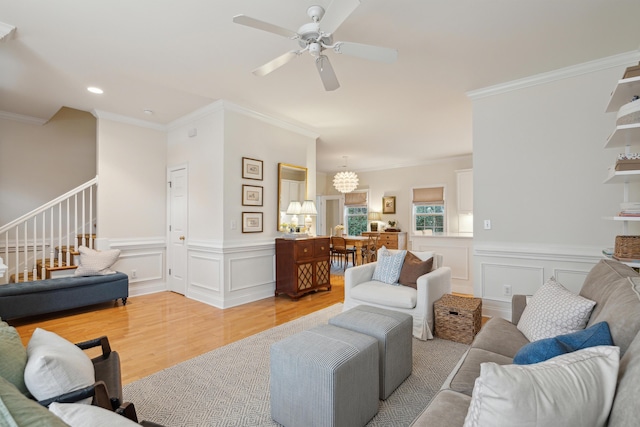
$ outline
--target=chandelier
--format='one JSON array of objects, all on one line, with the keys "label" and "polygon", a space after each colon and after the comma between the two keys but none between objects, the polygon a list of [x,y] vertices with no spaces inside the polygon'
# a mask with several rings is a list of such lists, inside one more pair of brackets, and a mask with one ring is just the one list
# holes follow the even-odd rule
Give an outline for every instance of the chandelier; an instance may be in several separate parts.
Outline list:
[{"label": "chandelier", "polygon": [[344,160],[344,165],[345,171],[339,172],[334,176],[333,183],[334,187],[341,193],[348,193],[356,189],[358,185],[358,177],[354,172],[346,171],[346,162],[347,156],[343,156]]}]

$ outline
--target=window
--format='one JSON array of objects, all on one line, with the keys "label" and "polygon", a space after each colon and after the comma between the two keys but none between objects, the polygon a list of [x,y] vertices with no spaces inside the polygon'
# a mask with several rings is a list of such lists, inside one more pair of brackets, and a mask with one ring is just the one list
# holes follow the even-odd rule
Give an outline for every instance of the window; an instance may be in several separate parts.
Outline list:
[{"label": "window", "polygon": [[345,232],[349,235],[359,235],[363,232],[367,232],[368,219],[367,192],[354,192],[345,194]]},{"label": "window", "polygon": [[413,188],[413,228],[414,232],[422,233],[425,230],[430,230],[433,234],[446,232],[444,192],[444,187],[435,187]]}]

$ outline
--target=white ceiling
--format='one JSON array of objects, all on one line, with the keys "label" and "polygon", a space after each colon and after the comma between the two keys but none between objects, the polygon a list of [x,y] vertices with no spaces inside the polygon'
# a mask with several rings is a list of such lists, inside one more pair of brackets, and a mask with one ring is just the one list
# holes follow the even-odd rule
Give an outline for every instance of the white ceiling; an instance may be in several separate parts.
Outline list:
[{"label": "white ceiling", "polygon": [[[18,27],[13,38],[0,43],[0,111],[48,120],[62,105],[86,111],[101,110],[164,125],[219,98],[302,126],[320,135],[317,147],[317,170],[329,172],[340,170],[346,155],[350,169],[363,170],[414,164],[471,153],[471,104],[465,92],[625,52],[636,51],[640,45],[640,0],[365,0],[334,34],[334,39],[397,48],[400,56],[395,64],[379,63],[328,53],[341,86],[336,92],[325,92],[311,57],[304,55],[265,77],[255,77],[250,71],[283,53],[298,47],[295,41],[233,23],[232,16],[242,14],[294,30],[309,20],[305,10],[315,3],[327,8],[332,0],[0,0],[0,21]],[[85,91],[92,84],[106,91],[100,96]],[[152,117],[143,113],[144,108],[154,110]]]}]

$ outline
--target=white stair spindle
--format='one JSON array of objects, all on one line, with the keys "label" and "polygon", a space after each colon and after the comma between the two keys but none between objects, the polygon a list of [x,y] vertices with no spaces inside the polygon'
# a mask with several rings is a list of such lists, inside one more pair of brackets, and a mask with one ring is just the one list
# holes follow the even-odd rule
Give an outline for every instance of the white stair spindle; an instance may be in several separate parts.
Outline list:
[{"label": "white stair spindle", "polygon": [[[8,267],[9,263],[9,231],[5,232],[5,250],[4,255],[5,253],[4,261],[8,264],[6,264]],[[9,277],[8,270],[5,276],[5,284],[9,283]]]},{"label": "white stair spindle", "polygon": [[38,260],[37,253],[37,217],[33,217],[33,222],[33,268],[32,272],[34,281],[37,280],[37,258]]},{"label": "white stair spindle", "polygon": [[19,282],[19,270],[20,272],[19,263],[19,226],[16,226],[15,231],[14,254],[15,252],[15,283]]},{"label": "white stair spindle", "polygon": [[[62,203],[58,203],[58,247],[61,248],[62,246],[63,240],[62,225]],[[58,257],[57,255],[58,262],[58,266],[61,266],[63,261],[62,258],[62,252],[58,250]]]},{"label": "white stair spindle", "polygon": [[66,257],[65,261],[68,267],[71,263],[70,256],[71,256],[70,251],[70,213],[69,209],[70,205],[70,201],[68,198],[66,201],[66,239],[67,243],[66,248]]},{"label": "white stair spindle", "polygon": [[85,214],[86,202],[85,197],[86,191],[85,189],[82,193],[82,233],[81,238],[82,242],[81,244],[82,246],[86,246],[86,237],[85,230],[86,218]]},{"label": "white stair spindle", "polygon": [[46,278],[46,266],[45,268],[46,262],[46,212],[45,210],[42,214],[42,250],[41,248],[42,253],[41,272],[40,274],[43,279]]},{"label": "white stair spindle", "polygon": [[23,251],[24,255],[23,281],[28,281],[28,243],[27,245],[28,237],[28,227],[26,221],[24,224],[24,247]]},{"label": "white stair spindle", "polygon": [[53,220],[54,214],[54,207],[52,206],[50,210],[50,238],[49,243],[50,247],[49,256],[49,265],[53,267],[54,261],[54,234],[53,236],[54,224]]},{"label": "white stair spindle", "polygon": [[95,247],[93,239],[93,187],[89,187],[89,218],[90,224],[89,231],[90,235],[89,238],[90,244],[89,248],[95,249]]},{"label": "white stair spindle", "polygon": [[78,250],[77,245],[78,247],[77,235],[78,237],[78,199],[77,192],[74,196],[74,231],[73,235],[75,236],[74,239],[74,251]]}]

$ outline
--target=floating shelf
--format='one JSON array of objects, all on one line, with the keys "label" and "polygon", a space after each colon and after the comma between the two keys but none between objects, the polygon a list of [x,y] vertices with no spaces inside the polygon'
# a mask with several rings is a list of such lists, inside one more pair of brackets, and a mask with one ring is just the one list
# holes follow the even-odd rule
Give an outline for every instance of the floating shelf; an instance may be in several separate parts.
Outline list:
[{"label": "floating shelf", "polygon": [[636,144],[640,145],[640,123],[631,124],[619,125],[610,136],[605,144],[605,148],[609,148],[622,147]]},{"label": "floating shelf", "polygon": [[622,171],[615,171],[613,167],[609,170],[612,171],[604,182],[606,184],[623,183],[636,182],[640,182],[640,170]]},{"label": "floating shelf", "polygon": [[614,217],[605,217],[603,218],[607,220],[620,221],[640,221],[640,217],[617,216],[616,216],[612,216]]},{"label": "floating shelf", "polygon": [[619,110],[621,106],[631,101],[634,95],[640,96],[640,76],[619,80],[615,89],[612,93],[609,103],[605,111],[608,112],[615,112]]}]

